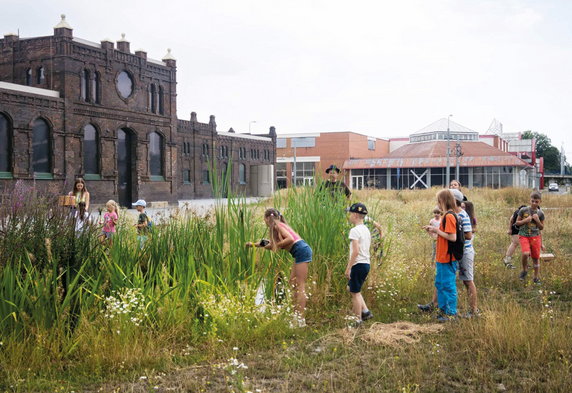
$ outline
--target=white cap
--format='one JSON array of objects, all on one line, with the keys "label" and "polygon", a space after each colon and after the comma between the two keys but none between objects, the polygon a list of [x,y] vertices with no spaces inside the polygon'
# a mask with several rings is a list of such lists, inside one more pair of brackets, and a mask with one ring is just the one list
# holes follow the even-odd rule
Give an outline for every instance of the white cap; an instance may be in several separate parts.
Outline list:
[{"label": "white cap", "polygon": [[139,199],[141,200],[138,200],[134,203],[131,205],[135,207],[138,206],[146,207],[146,203],[145,200]]},{"label": "white cap", "polygon": [[464,196],[461,191],[460,191],[457,189],[449,189],[449,190],[452,194],[455,199],[460,202],[463,202],[464,198]]}]

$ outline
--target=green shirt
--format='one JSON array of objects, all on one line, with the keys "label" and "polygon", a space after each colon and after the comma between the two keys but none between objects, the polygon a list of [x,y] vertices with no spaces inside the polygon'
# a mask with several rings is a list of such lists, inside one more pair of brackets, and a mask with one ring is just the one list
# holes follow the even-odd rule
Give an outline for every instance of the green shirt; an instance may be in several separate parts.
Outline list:
[{"label": "green shirt", "polygon": [[[540,230],[535,220],[532,220],[531,222],[524,224],[519,227],[519,236],[531,237],[540,236]],[[541,222],[543,222],[545,218],[544,213],[539,209],[534,211],[533,212],[529,206],[521,208],[518,214],[518,220],[525,219],[536,213],[538,216]]]}]

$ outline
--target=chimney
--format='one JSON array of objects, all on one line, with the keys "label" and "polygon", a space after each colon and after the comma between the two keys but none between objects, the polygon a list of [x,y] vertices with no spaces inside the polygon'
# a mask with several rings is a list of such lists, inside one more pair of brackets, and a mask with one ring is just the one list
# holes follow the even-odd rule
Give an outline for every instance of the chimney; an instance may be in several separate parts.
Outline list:
[{"label": "chimney", "polygon": [[162,61],[169,67],[171,67],[175,68],[176,66],[176,60],[172,54],[171,52],[171,48],[168,48],[167,50],[167,54],[163,57]]},{"label": "chimney", "polygon": [[231,127],[228,132],[231,133],[235,133],[235,130]]},{"label": "chimney", "polygon": [[141,58],[146,60],[147,58],[147,53],[146,51],[142,49],[139,49],[135,51],[135,55]]},{"label": "chimney", "polygon": [[210,115],[209,124],[212,128],[213,132],[217,131],[216,130],[216,124],[215,117],[214,115]]},{"label": "chimney", "polygon": [[71,38],[73,37],[73,30],[71,26],[67,23],[65,14],[61,14],[61,20],[58,25],[57,24],[54,28],[54,36],[66,37]]},{"label": "chimney", "polygon": [[19,38],[15,33],[8,33],[4,35],[4,44],[9,44],[15,42],[16,42],[20,39]]},{"label": "chimney", "polygon": [[197,122],[197,113],[195,112],[191,112],[191,114],[190,121],[193,122]]},{"label": "chimney", "polygon": [[130,45],[129,41],[126,41],[125,38],[125,33],[123,33],[121,34],[122,38],[121,39],[117,41],[117,48],[118,50],[126,53],[130,53]]},{"label": "chimney", "polygon": [[114,44],[112,40],[107,38],[106,38],[102,40],[101,41],[101,48],[107,50],[113,50],[114,48]]}]

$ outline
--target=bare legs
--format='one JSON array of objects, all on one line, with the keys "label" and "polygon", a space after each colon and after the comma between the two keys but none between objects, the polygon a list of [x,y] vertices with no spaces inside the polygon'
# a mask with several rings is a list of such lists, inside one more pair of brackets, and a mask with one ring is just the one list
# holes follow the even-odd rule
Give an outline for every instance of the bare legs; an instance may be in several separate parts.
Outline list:
[{"label": "bare legs", "polygon": [[305,285],[308,273],[308,263],[295,263],[292,268],[289,283],[293,290],[293,302],[295,307],[295,311],[303,318],[306,307],[307,298],[305,290]]},{"label": "bare legs", "polygon": [[474,281],[463,281],[464,286],[467,290],[469,307],[471,313],[475,314],[477,311],[477,290]]},{"label": "bare legs", "polygon": [[358,321],[362,319],[362,313],[368,310],[362,295],[360,294],[362,293],[355,293],[351,292],[352,300],[352,310],[354,314],[358,317]]}]

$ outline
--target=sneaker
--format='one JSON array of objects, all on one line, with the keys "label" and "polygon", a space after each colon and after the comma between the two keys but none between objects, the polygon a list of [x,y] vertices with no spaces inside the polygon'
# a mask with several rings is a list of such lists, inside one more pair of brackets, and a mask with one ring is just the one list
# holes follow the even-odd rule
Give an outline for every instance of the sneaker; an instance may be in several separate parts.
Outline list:
[{"label": "sneaker", "polygon": [[439,323],[443,323],[448,322],[452,320],[452,317],[445,314],[439,314],[436,318]]},{"label": "sneaker", "polygon": [[519,279],[523,281],[527,276],[528,272],[526,271],[522,271],[519,276]]},{"label": "sneaker", "polygon": [[373,314],[369,310],[365,312],[362,312],[361,317],[363,322],[364,321],[368,320],[372,318],[373,318]]},{"label": "sneaker", "polygon": [[504,265],[507,269],[513,269],[515,268],[513,264],[511,262],[512,257],[505,256],[502,260],[502,261]]},{"label": "sneaker", "polygon": [[463,316],[463,318],[469,319],[474,318],[480,316],[481,313],[480,310],[477,309],[475,312],[470,311],[466,312]]},{"label": "sneaker", "polygon": [[534,284],[540,285],[541,284],[541,280],[537,277],[536,276],[533,280]]},{"label": "sneaker", "polygon": [[418,304],[417,306],[420,311],[429,313],[435,310],[436,307],[435,306],[431,301],[430,303],[424,304]]}]

